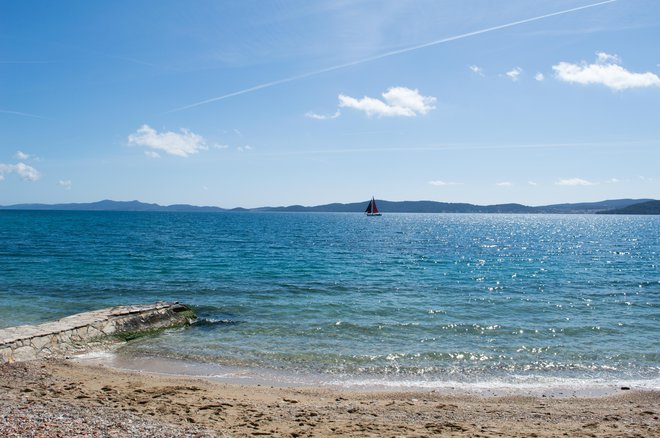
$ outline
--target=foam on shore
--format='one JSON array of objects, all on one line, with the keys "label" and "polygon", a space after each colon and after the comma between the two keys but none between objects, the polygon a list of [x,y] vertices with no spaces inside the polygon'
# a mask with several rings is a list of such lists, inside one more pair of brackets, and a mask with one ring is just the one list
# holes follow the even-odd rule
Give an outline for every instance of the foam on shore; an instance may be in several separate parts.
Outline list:
[{"label": "foam on shore", "polygon": [[388,378],[380,376],[368,376],[364,377],[294,373],[271,369],[251,367],[239,367],[158,357],[134,356],[106,352],[81,355],[74,358],[78,363],[86,364],[102,365],[125,371],[142,372],[167,376],[200,377],[227,383],[258,386],[291,387],[321,387],[360,391],[411,391],[434,392],[450,395],[469,394],[487,396],[503,396],[507,395],[545,397],[596,397],[613,395],[631,389],[646,391],[660,391],[660,379],[648,380],[627,380],[615,381],[598,379],[590,380],[583,379],[528,376],[511,376],[506,380],[500,379],[468,381],[429,379],[397,378]]}]

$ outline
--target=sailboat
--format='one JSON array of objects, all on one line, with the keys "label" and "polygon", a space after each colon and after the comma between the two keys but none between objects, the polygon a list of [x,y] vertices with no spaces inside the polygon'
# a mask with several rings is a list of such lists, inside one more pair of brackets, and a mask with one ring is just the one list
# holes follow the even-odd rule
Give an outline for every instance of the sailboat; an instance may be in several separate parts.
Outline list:
[{"label": "sailboat", "polygon": [[376,205],[376,203],[374,197],[372,197],[372,199],[369,203],[365,212],[367,216],[380,216],[382,215],[379,211]]}]

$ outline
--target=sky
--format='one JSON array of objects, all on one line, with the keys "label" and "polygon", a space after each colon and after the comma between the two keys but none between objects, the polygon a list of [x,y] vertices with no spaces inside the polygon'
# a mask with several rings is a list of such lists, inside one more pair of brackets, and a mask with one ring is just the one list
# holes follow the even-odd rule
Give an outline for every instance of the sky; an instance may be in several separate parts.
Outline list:
[{"label": "sky", "polygon": [[660,198],[660,3],[656,0],[351,0],[131,1],[93,2],[82,0],[53,2],[0,0],[0,204],[90,202],[105,199],[220,206],[227,208],[366,201],[371,198],[492,204],[513,202],[532,205],[625,198]]}]

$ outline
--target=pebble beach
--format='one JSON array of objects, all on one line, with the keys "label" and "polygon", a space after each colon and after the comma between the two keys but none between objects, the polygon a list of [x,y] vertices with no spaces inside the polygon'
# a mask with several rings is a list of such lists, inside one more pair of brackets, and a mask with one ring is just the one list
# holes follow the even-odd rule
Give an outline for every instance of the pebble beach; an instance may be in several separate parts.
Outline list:
[{"label": "pebble beach", "polygon": [[535,436],[642,437],[659,436],[660,391],[622,390],[614,396],[593,397],[447,395],[436,391],[396,392],[374,391],[365,392],[313,387],[276,387],[219,383],[208,379],[171,376],[119,370],[97,365],[87,365],[65,360],[41,360],[0,365],[0,435],[6,437],[126,437],[147,436],[180,437],[303,436],[365,436],[382,437],[463,436]]}]

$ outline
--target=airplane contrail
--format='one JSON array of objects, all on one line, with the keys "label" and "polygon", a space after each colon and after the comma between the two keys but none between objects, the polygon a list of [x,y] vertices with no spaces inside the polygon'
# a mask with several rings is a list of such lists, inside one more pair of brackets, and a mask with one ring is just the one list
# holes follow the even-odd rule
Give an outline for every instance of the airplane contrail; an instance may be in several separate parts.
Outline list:
[{"label": "airplane contrail", "polygon": [[191,104],[168,111],[167,113],[172,113],[223,100],[229,98],[282,84],[357,65],[421,49],[478,35],[537,21],[552,17],[566,14],[615,2],[618,0],[606,0],[600,2],[564,10],[546,14],[509,23],[478,30],[420,44],[391,51],[361,59],[297,75],[290,77],[269,82]]},{"label": "airplane contrail", "polygon": [[17,111],[5,110],[0,109],[0,113],[7,114],[15,115],[24,117],[37,118],[42,119],[46,119],[48,118],[42,116],[28,113],[21,112]]},{"label": "airplane contrail", "polygon": [[377,147],[367,148],[363,147],[334,149],[326,150],[309,150],[287,151],[271,152],[259,153],[260,156],[289,156],[322,155],[349,154],[400,152],[438,152],[461,151],[486,151],[513,150],[521,150],[583,148],[588,149],[593,148],[624,147],[655,147],[660,145],[660,142],[636,141],[627,141],[623,142],[592,142],[570,143],[542,143],[538,144],[528,143],[523,144],[499,145],[494,146],[490,145],[470,144],[463,145],[455,144],[421,146],[405,147]]}]

